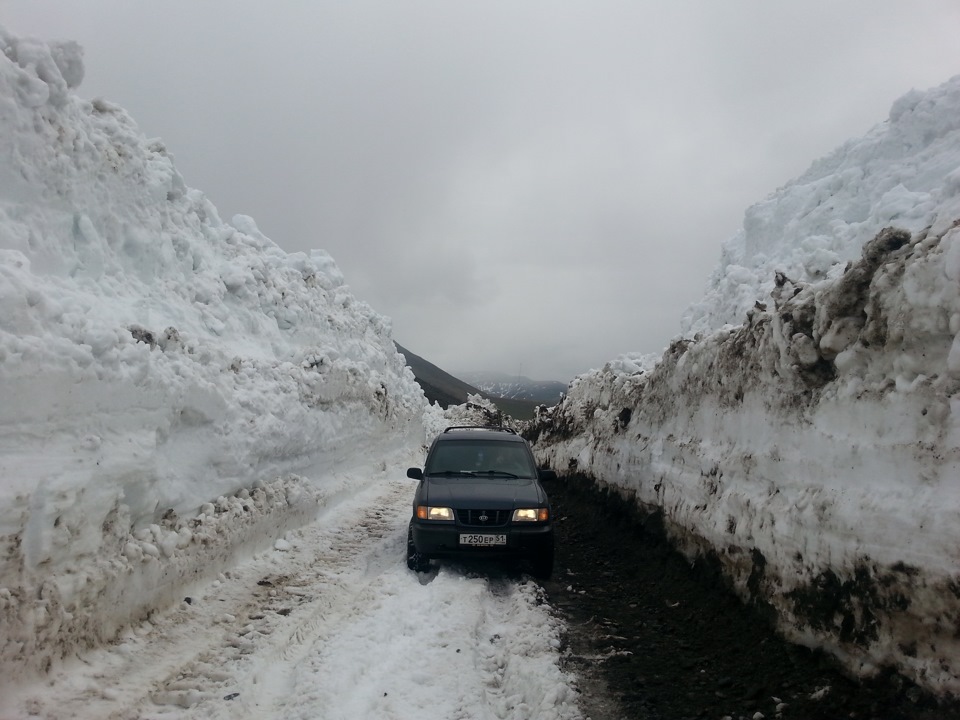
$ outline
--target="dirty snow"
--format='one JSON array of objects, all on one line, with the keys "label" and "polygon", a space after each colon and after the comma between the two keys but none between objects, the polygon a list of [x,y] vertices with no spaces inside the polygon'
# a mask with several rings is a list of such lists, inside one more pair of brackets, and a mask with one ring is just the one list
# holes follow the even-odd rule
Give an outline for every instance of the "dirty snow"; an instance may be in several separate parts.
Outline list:
[{"label": "dirty snow", "polygon": [[202,193],[185,185],[160,139],[145,139],[125,111],[104,99],[84,100],[75,93],[84,73],[78,45],[17,38],[0,31],[0,511],[0,717],[423,717],[436,705],[452,718],[465,707],[480,707],[471,717],[576,717],[570,680],[557,669],[559,627],[533,585],[514,580],[493,583],[450,570],[419,578],[403,564],[406,519],[413,488],[403,472],[444,419],[425,399],[391,338],[389,321],[355,298],[327,252],[285,254],[244,215],[225,222]]},{"label": "dirty snow", "polygon": [[669,531],[687,554],[715,553],[742,597],[771,606],[785,634],[808,645],[824,646],[858,674],[891,666],[935,693],[960,693],[960,231],[960,76],[927,92],[912,92],[895,102],[889,118],[862,139],[850,141],[747,212],[743,231],[727,242],[705,298],[688,311],[685,338],[679,338],[660,356],[627,355],[575,380],[562,404],[540,416],[534,427],[539,458],[559,469],[581,472],[632,496],[645,510],[663,513]]}]

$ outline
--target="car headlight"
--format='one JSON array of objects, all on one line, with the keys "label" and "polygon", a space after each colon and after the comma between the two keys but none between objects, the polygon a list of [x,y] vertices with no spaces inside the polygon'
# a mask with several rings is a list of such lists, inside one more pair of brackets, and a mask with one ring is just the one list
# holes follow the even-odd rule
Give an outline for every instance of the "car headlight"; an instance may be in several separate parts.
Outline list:
[{"label": "car headlight", "polygon": [[549,508],[522,508],[514,510],[512,518],[513,522],[541,522],[549,520]]},{"label": "car headlight", "polygon": [[418,519],[425,520],[450,521],[454,520],[454,514],[452,508],[442,507],[421,506],[417,506],[417,515]]}]

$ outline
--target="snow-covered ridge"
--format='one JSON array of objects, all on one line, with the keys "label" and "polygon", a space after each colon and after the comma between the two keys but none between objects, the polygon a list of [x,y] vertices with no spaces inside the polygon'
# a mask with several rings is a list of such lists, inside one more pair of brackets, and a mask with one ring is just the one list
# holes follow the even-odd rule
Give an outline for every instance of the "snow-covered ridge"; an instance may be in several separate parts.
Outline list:
[{"label": "snow-covered ridge", "polygon": [[[771,197],[765,211],[787,230],[783,247],[767,244],[770,293],[750,297],[745,323],[675,341],[659,360],[626,356],[574,381],[564,402],[539,417],[532,427],[539,458],[558,469],[580,472],[631,497],[646,511],[662,514],[669,533],[686,553],[714,555],[742,597],[769,607],[785,634],[801,642],[826,648],[859,674],[890,666],[936,693],[960,694],[960,485],[960,186],[959,77],[944,86],[894,105],[895,123],[913,112],[924,121],[918,127],[951,128],[936,140],[918,129],[913,156],[903,149],[886,155],[875,130],[863,143],[852,142],[813,168],[839,167],[850,160],[852,148],[876,147],[878,156],[859,155],[874,176],[925,177],[926,190],[908,197],[901,189],[883,199],[861,184],[868,197],[837,189],[829,209],[794,204],[789,188]],[[854,228],[847,220],[864,211],[875,220],[886,212],[907,227],[877,230],[856,248],[856,260],[835,267],[829,261],[820,280],[807,281],[823,246],[803,243],[827,226]],[[736,283],[726,265],[703,307],[737,308],[751,282]],[[798,262],[781,266],[774,250]],[[933,171],[932,146],[936,147],[940,171]],[[701,314],[705,329],[720,320]]]},{"label": "snow-covered ridge", "polygon": [[146,139],[123,110],[104,100],[85,101],[73,92],[83,78],[82,53],[78,45],[14,38],[0,28],[0,641],[0,665],[7,682],[19,672],[45,667],[75,646],[103,639],[123,623],[176,596],[185,583],[212,577],[239,552],[273,542],[268,535],[312,518],[319,507],[350,489],[338,486],[331,472],[376,447],[380,456],[422,444],[424,397],[391,340],[389,322],[353,297],[334,261],[323,250],[289,255],[260,233],[252,219],[241,215],[226,224],[202,193],[186,186],[160,140]]},{"label": "snow-covered ridge", "polygon": [[770,294],[777,270],[798,281],[811,282],[840,275],[846,263],[858,259],[861,247],[884,227],[896,226],[914,233],[930,227],[935,234],[943,231],[960,213],[960,75],[940,86],[926,92],[912,90],[894,102],[887,120],[874,127],[865,137],[849,141],[812,165],[807,171],[746,211],[742,230],[722,245],[721,260],[709,280],[705,297],[688,308],[681,323],[686,336],[744,322],[746,311]]}]

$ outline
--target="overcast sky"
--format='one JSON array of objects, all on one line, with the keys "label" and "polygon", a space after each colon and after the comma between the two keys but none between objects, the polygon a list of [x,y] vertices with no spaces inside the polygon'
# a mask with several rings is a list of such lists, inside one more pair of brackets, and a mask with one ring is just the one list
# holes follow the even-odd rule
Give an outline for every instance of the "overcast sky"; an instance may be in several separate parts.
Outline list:
[{"label": "overcast sky", "polygon": [[253,216],[264,233],[289,252],[322,247],[334,256],[356,296],[393,319],[394,337],[412,351],[454,373],[484,369],[565,381],[624,352],[659,352],[679,331],[679,319],[687,304],[700,298],[723,241],[737,232],[746,208],[806,169],[813,160],[885,119],[893,100],[912,88],[928,89],[960,72],[960,4],[956,0],[652,1],[434,1],[62,0],[0,0],[0,24],[16,35],[78,40],[85,48],[86,76],[79,95],[106,98],[128,109],[146,135],[163,138],[187,184],[204,191],[227,221],[237,212]]}]

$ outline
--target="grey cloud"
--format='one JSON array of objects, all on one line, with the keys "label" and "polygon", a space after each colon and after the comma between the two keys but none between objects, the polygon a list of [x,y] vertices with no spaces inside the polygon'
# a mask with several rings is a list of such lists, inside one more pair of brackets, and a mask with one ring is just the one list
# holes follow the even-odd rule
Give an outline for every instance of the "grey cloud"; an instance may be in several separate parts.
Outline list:
[{"label": "grey cloud", "polygon": [[624,351],[658,352],[677,331],[684,306],[700,297],[723,240],[735,233],[746,207],[801,172],[817,157],[883,120],[893,100],[913,86],[930,87],[960,71],[960,9],[953,0],[905,4],[896,0],[819,0],[790,4],[746,0],[675,3],[622,1],[580,2],[250,2],[246,0],[171,0],[161,5],[115,0],[6,0],[1,20],[11,32],[77,40],[85,46],[87,71],[80,94],[104,96],[128,109],[147,134],[163,136],[188,184],[204,190],[226,218],[239,211],[255,217],[262,231],[288,251],[321,247],[332,253],[357,296],[393,318],[396,338],[413,351],[450,369],[517,369],[542,378],[567,379]]}]

